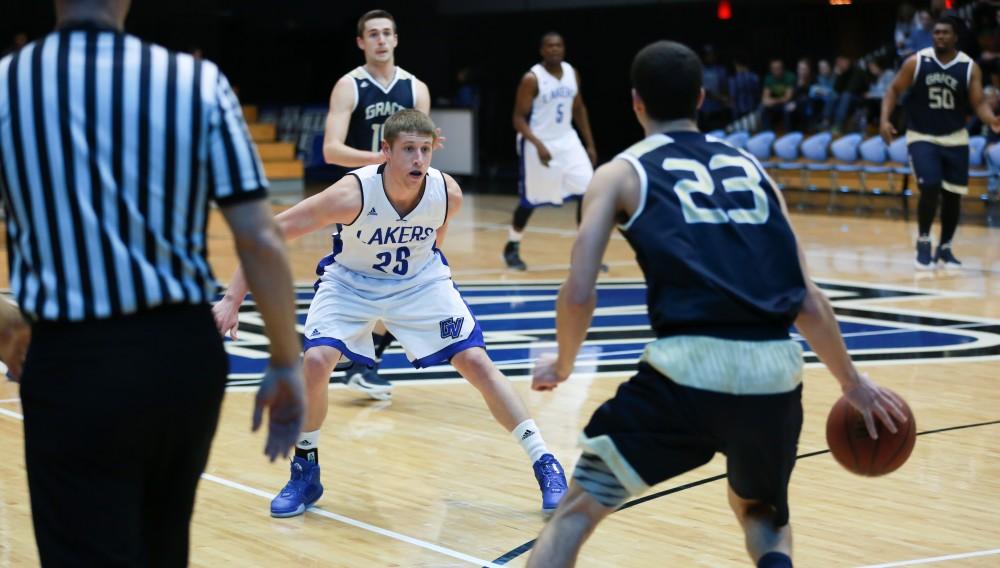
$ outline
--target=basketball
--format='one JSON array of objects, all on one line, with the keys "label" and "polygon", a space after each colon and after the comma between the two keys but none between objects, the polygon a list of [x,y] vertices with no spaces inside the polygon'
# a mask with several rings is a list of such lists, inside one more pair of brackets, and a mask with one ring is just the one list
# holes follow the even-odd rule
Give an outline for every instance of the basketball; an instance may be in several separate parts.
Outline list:
[{"label": "basketball", "polygon": [[849,402],[843,395],[833,406],[828,416],[826,432],[827,442],[831,452],[838,463],[851,472],[865,476],[880,476],[893,472],[905,463],[915,446],[916,426],[912,411],[903,399],[897,396],[902,403],[902,409],[907,418],[907,423],[901,424],[895,420],[898,429],[896,434],[889,432],[879,419],[875,417],[878,439],[872,439],[869,435],[862,416]]}]

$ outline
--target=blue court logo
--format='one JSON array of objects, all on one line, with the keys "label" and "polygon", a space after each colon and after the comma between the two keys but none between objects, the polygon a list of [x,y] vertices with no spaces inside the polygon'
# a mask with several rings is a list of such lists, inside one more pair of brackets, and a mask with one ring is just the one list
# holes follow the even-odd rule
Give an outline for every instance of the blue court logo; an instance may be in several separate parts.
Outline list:
[{"label": "blue court logo", "polygon": [[460,335],[464,320],[464,317],[459,317],[457,318],[452,317],[439,321],[440,329],[440,338],[445,339],[449,338],[457,339]]},{"label": "blue court logo", "polygon": [[[957,297],[962,293],[819,279],[818,283],[832,301],[848,348],[857,362],[911,362],[915,359],[1000,358],[1000,320],[885,307],[884,300],[923,299]],[[480,283],[460,285],[460,290],[482,327],[489,355],[508,377],[529,376],[534,362],[542,353],[555,350],[555,303],[560,282],[534,283]],[[640,281],[600,282],[594,319],[577,362],[577,371],[620,374],[632,372],[646,344],[654,338],[646,311],[646,285]],[[251,299],[241,307],[239,341],[226,343],[231,365],[230,385],[252,385],[258,382],[267,364],[268,346],[262,322]],[[455,370],[447,365],[414,370],[398,343],[391,346],[384,355],[380,372],[393,381],[460,378]],[[313,293],[311,286],[297,287],[298,324],[301,332]],[[457,338],[463,323],[459,317],[440,321],[441,336]],[[802,343],[807,364],[819,361],[802,337],[792,328],[791,335]],[[340,380],[343,373],[335,371],[332,380]]]}]

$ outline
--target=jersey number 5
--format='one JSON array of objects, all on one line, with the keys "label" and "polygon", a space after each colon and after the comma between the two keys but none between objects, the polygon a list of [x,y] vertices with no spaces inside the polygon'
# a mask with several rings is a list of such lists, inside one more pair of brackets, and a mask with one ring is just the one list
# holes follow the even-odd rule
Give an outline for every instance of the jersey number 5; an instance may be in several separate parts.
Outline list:
[{"label": "jersey number 5", "polygon": [[[705,223],[720,224],[729,222],[752,224],[764,224],[769,216],[769,207],[766,190],[761,184],[762,176],[754,164],[745,157],[722,154],[717,154],[710,159],[708,169],[702,163],[696,160],[667,158],[663,162],[662,167],[669,172],[683,171],[692,173],[696,179],[682,179],[676,182],[673,188],[680,202],[686,223]],[[727,193],[749,191],[753,197],[753,208],[739,208],[725,209],[696,205],[693,198],[694,194],[713,195],[716,185],[716,179],[713,174],[720,179],[721,184]],[[744,175],[723,177],[717,172],[724,168],[741,168]]]}]

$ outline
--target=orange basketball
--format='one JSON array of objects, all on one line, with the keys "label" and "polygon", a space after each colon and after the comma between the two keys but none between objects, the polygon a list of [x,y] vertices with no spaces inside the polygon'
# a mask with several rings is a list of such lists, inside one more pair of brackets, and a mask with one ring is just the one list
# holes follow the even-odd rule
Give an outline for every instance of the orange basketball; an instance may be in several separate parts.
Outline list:
[{"label": "orange basketball", "polygon": [[902,400],[902,409],[908,420],[904,425],[895,420],[897,427],[897,434],[890,433],[876,416],[875,422],[879,439],[873,439],[869,436],[861,414],[842,396],[833,406],[828,416],[826,432],[827,442],[833,456],[843,467],[852,472],[863,476],[881,476],[896,470],[909,458],[915,444],[916,434],[916,426],[913,414],[906,402]]}]

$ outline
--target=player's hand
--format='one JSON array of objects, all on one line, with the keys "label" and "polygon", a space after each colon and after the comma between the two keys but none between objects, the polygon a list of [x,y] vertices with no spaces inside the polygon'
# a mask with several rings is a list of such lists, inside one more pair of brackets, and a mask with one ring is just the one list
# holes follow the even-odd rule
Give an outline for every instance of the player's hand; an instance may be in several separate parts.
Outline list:
[{"label": "player's hand", "polygon": [[543,166],[548,167],[549,162],[552,160],[552,155],[544,144],[540,142],[536,143],[536,147],[539,159]]},{"label": "player's hand", "polygon": [[435,138],[432,150],[436,151],[444,148],[444,142],[446,141],[446,137],[442,136],[442,132],[440,128],[435,128]]},{"label": "player's hand", "polygon": [[6,364],[8,379],[18,383],[23,369],[23,365],[31,338],[31,329],[16,307],[9,311],[5,309],[0,326],[0,360]]},{"label": "player's hand", "polygon": [[558,356],[553,353],[545,353],[540,356],[536,362],[533,372],[532,383],[532,389],[538,391],[546,391],[553,390],[562,382],[568,379],[570,373],[560,370]]},{"label": "player's hand", "polygon": [[212,310],[217,329],[223,337],[228,333],[233,341],[237,341],[238,322],[238,315],[240,303],[233,300],[228,296],[225,296],[213,306]]},{"label": "player's hand", "polygon": [[880,134],[883,139],[887,145],[891,144],[893,140],[896,136],[897,132],[893,125],[888,121],[884,121],[880,123]]},{"label": "player's hand", "polygon": [[591,162],[592,166],[596,168],[597,164],[598,156],[595,146],[587,146],[586,149],[587,154]]},{"label": "player's hand", "polygon": [[994,117],[993,121],[991,121],[990,126],[991,130],[992,130],[997,133],[1000,133],[1000,117]]},{"label": "player's hand", "polygon": [[891,433],[897,433],[897,428],[893,419],[897,420],[901,423],[905,423],[908,419],[902,410],[902,403],[894,393],[879,387],[865,373],[858,374],[858,381],[842,391],[850,403],[862,416],[871,439],[878,439],[875,417],[879,419]]},{"label": "player's hand", "polygon": [[264,409],[268,408],[268,429],[264,452],[272,462],[278,457],[287,457],[290,450],[295,444],[300,433],[304,418],[305,406],[303,379],[300,364],[289,367],[268,367],[256,395],[252,420],[252,431],[256,432],[262,423]]}]

